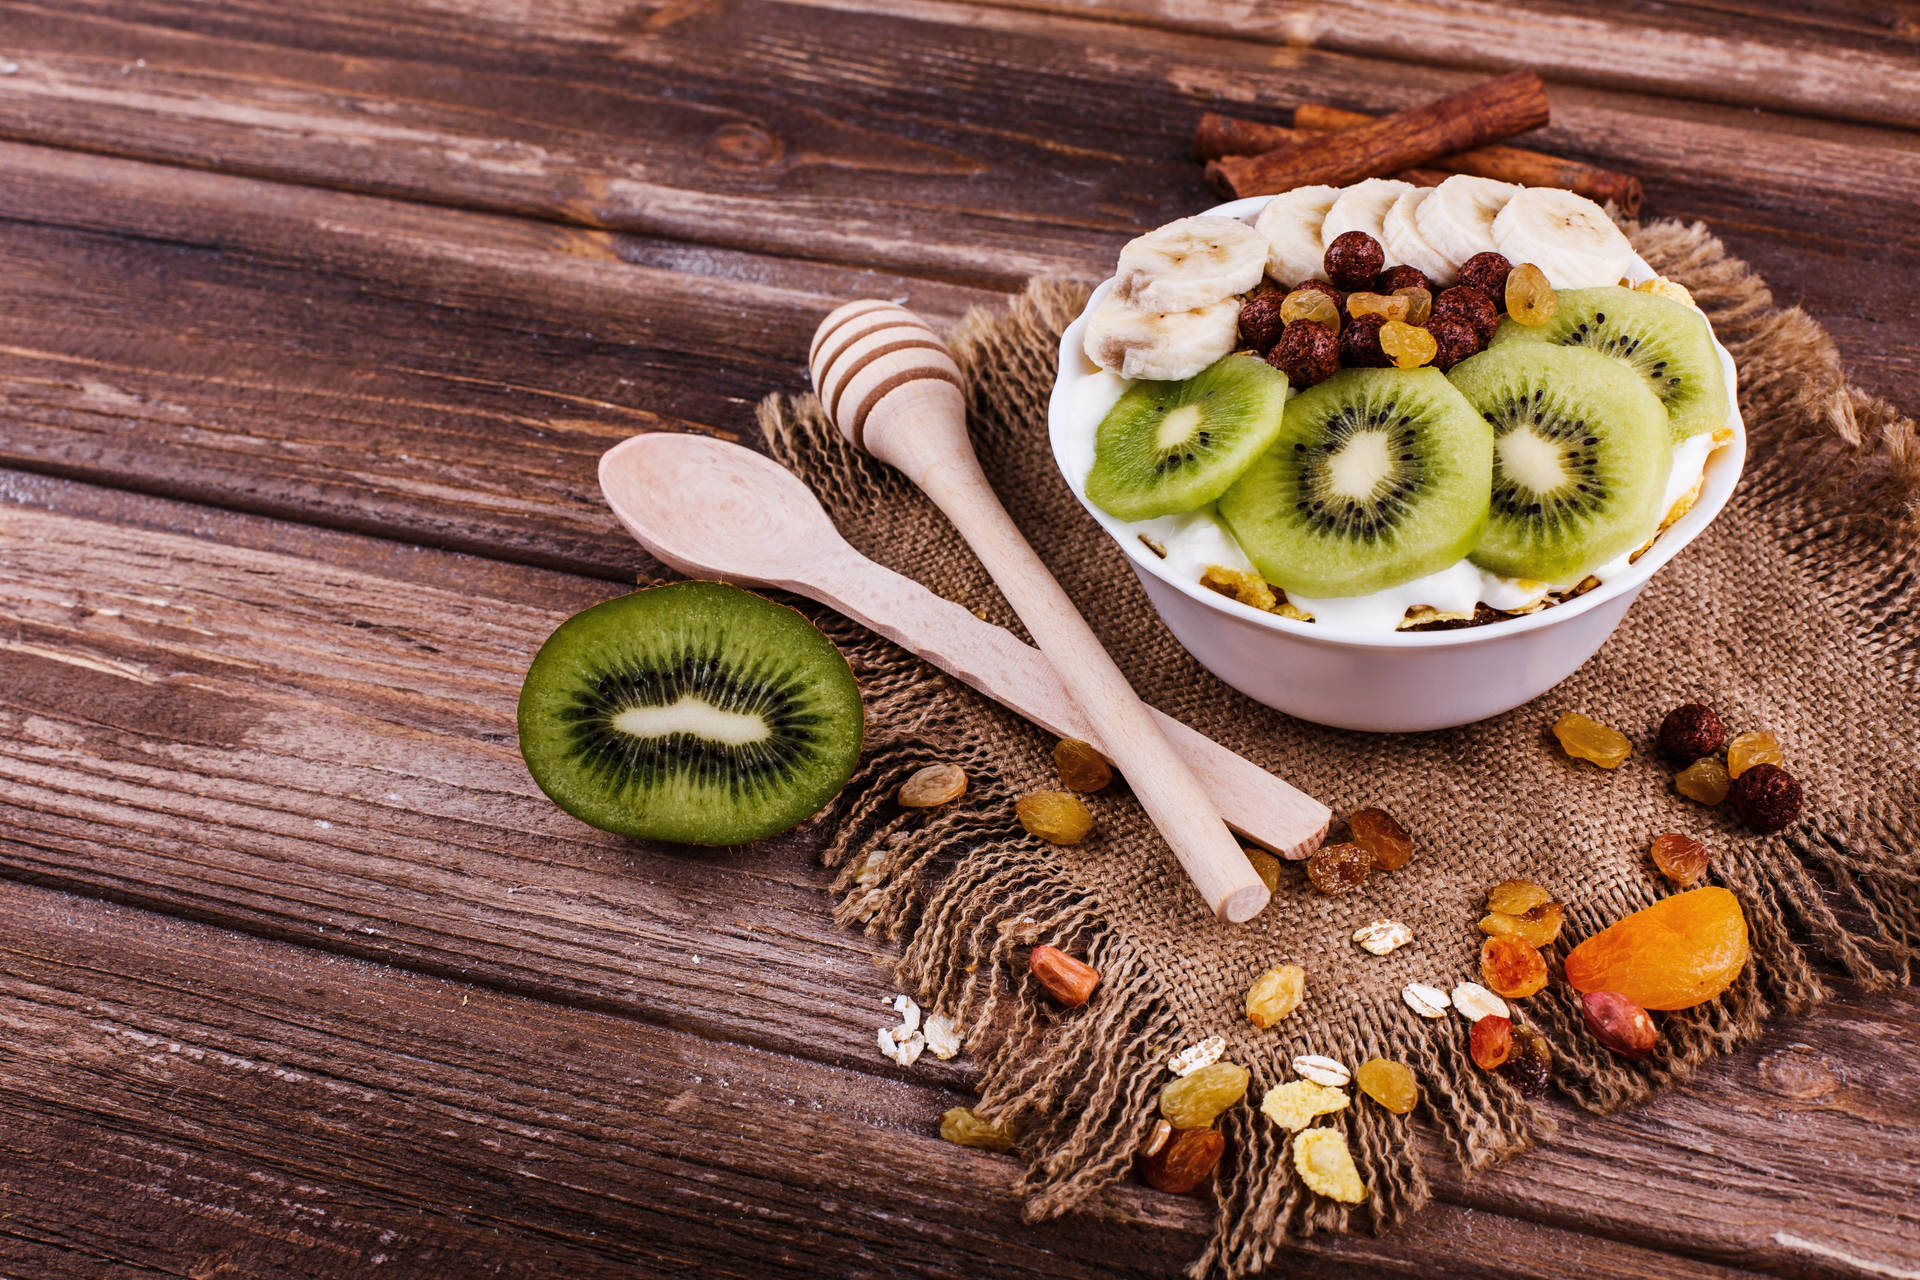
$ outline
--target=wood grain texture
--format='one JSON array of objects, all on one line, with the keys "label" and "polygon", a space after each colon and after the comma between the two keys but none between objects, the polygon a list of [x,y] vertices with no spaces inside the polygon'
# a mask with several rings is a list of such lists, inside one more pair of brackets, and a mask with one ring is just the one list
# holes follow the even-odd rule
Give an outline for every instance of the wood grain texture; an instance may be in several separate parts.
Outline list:
[{"label": "wood grain texture", "polygon": [[[556,1003],[851,1073],[854,1106],[880,1062],[870,1043],[890,981],[871,944],[830,924],[822,873],[801,841],[741,852],[690,853],[588,833],[538,798],[512,751],[511,710],[520,669],[550,624],[609,590],[605,583],[49,480],[11,477],[0,520],[0,875],[317,947],[339,960],[384,960],[514,997]],[[1649,1275],[1691,1274],[1684,1259],[1653,1264],[1654,1250],[1791,1274],[1864,1275],[1856,1268],[1806,1269],[1776,1236],[1838,1243],[1893,1265],[1920,1266],[1908,1196],[1916,1155],[1900,1135],[1920,1119],[1920,999],[1905,994],[1852,1002],[1771,1034],[1763,1050],[1713,1064],[1694,1088],[1606,1122],[1549,1108],[1557,1133],[1503,1172],[1466,1183],[1429,1147],[1431,1173],[1446,1202],[1536,1227],[1498,1227],[1524,1241],[1538,1228],[1596,1231],[1612,1243],[1550,1248],[1540,1256]],[[1342,1242],[1337,1249],[1436,1251],[1460,1219],[1444,1216],[1388,1243]],[[969,1068],[925,1059],[911,1077],[941,1089],[964,1088]],[[1493,1274],[1556,1274],[1519,1257],[1502,1259]],[[230,1031],[258,1034],[252,1014],[235,1013]],[[207,965],[207,979],[251,966]],[[1138,1212],[1160,1222],[1167,1210],[1148,1202]]]}]

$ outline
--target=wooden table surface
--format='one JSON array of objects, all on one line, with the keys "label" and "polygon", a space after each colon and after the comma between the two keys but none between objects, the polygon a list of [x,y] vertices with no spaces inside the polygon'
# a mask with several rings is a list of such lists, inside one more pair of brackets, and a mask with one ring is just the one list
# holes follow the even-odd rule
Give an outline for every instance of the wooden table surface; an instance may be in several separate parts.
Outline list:
[{"label": "wooden table surface", "polygon": [[[704,855],[599,837],[547,805],[518,762],[511,711],[529,655],[561,617],[655,571],[598,500],[596,456],[634,431],[691,430],[750,440],[756,399],[803,385],[806,337],[835,301],[875,293],[946,320],[1042,271],[1101,275],[1128,234],[1211,202],[1186,151],[1193,119],[1210,106],[1258,116],[1301,97],[1385,110],[1524,64],[1551,80],[1555,119],[1539,145],[1642,174],[1650,214],[1702,218],[1831,331],[1862,386],[1919,405],[1920,5],[1773,0],[1549,0],[1522,13],[1491,0],[1001,0],[332,0],[3,0],[0,9],[0,1275],[18,1277],[841,1275],[1091,1276],[1176,1273],[1201,1247],[1208,1207],[1122,1187],[1102,1212],[1027,1228],[1007,1191],[1013,1161],[942,1144],[935,1118],[969,1094],[966,1061],[897,1070],[875,1052],[888,946],[838,929],[808,841]],[[1537,1151],[1467,1181],[1429,1143],[1439,1201],[1396,1235],[1312,1241],[1289,1260],[1301,1276],[1896,1277],[1920,1275],[1920,998],[1836,984],[1836,999],[1645,1109],[1599,1120],[1550,1103]]]}]

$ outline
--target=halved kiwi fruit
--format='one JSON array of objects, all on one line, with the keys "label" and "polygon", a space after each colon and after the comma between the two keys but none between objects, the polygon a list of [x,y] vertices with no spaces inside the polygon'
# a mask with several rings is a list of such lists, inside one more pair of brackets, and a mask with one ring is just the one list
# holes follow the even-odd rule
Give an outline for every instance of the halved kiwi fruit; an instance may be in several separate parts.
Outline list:
[{"label": "halved kiwi fruit", "polygon": [[1641,545],[1656,529],[1673,455],[1666,413],[1644,380],[1617,360],[1581,348],[1517,342],[1491,348],[1456,365],[1448,377],[1491,427],[1495,438],[1491,515],[1470,559],[1483,568],[1507,576],[1570,586],[1601,564]]},{"label": "halved kiwi fruit", "polygon": [[1141,520],[1193,510],[1213,501],[1274,440],[1290,388],[1287,376],[1254,356],[1231,354],[1190,378],[1174,382],[1140,381],[1125,391],[1097,428],[1095,459],[1086,481],[1087,497],[1110,514],[1124,520]]},{"label": "halved kiwi fruit", "polygon": [[524,682],[518,708],[520,750],[536,782],[561,808],[595,827],[629,836],[703,845],[741,844],[783,831],[822,809],[853,774],[865,728],[860,691],[846,660],[822,633],[797,612],[735,587],[716,583],[682,582],[636,592],[585,610],[562,624],[538,651]]},{"label": "halved kiwi fruit", "polygon": [[1730,414],[1724,374],[1706,319],[1692,308],[1671,299],[1616,286],[1560,291],[1554,315],[1542,325],[1529,326],[1503,319],[1492,342],[1495,346],[1512,341],[1529,341],[1589,349],[1626,363],[1641,375],[1666,409],[1674,442],[1722,427]]},{"label": "halved kiwi fruit", "polygon": [[1492,432],[1441,372],[1426,369],[1350,369],[1337,373],[1289,401],[1275,442],[1219,499],[1219,513],[1266,580],[1306,598],[1332,598],[1365,594],[1430,574],[1460,560],[1477,542],[1487,516],[1492,470]]}]

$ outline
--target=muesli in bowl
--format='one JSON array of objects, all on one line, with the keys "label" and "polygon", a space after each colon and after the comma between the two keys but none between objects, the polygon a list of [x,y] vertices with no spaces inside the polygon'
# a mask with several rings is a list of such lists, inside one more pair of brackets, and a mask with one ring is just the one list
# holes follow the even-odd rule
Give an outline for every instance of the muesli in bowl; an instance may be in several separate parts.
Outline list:
[{"label": "muesli in bowl", "polygon": [[[1064,338],[1049,422],[1056,459],[1076,494],[1123,547],[1173,631],[1211,669],[1260,700],[1311,719],[1362,728],[1426,728],[1484,717],[1531,698],[1585,661],[1648,578],[1724,505],[1745,456],[1731,361],[1682,287],[1655,275],[1601,208],[1572,193],[1457,175],[1432,188],[1379,179],[1234,202],[1136,238]],[[1453,668],[1472,688],[1447,694],[1426,690],[1393,711],[1300,688],[1301,666],[1273,671],[1274,643],[1249,639],[1244,626],[1305,641],[1292,656],[1341,647],[1351,670],[1356,652],[1471,647],[1521,661],[1497,636],[1530,634],[1555,613],[1564,624],[1521,650],[1554,649],[1554,661],[1527,660],[1504,677]],[[1403,661],[1401,671],[1459,666]]]}]

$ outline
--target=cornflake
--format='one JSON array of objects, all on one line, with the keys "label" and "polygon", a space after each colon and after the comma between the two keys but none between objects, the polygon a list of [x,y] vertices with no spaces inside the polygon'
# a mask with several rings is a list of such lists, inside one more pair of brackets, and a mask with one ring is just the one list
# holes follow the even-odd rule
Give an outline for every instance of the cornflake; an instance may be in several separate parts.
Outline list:
[{"label": "cornflake", "polygon": [[898,1027],[877,1029],[877,1041],[882,1054],[903,1067],[913,1066],[927,1047],[927,1038],[921,1030],[921,1011],[917,1003],[905,994],[896,994],[885,1002],[903,1019]]},{"label": "cornflake", "polygon": [[1303,1079],[1284,1083],[1268,1089],[1262,1098],[1261,1111],[1274,1123],[1291,1132],[1299,1133],[1321,1115],[1333,1113],[1348,1107],[1350,1099],[1344,1091]]},{"label": "cornflake", "polygon": [[959,1054],[961,1046],[959,1031],[951,1018],[937,1014],[926,1017],[921,1028],[928,1049],[940,1060],[948,1060]]},{"label": "cornflake", "polygon": [[1344,1136],[1334,1129],[1317,1128],[1298,1134],[1293,1140],[1293,1158],[1296,1170],[1309,1188],[1316,1193],[1344,1203],[1357,1204],[1367,1198],[1368,1190],[1358,1174]]},{"label": "cornflake", "polygon": [[1184,1077],[1219,1060],[1223,1054],[1226,1044],[1224,1037],[1216,1035],[1207,1037],[1171,1056],[1168,1061],[1168,1069],[1177,1076]]},{"label": "cornflake", "polygon": [[1370,953],[1377,956],[1388,954],[1413,940],[1413,934],[1408,926],[1396,920],[1375,920],[1353,933],[1353,941]]}]

